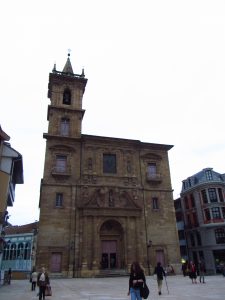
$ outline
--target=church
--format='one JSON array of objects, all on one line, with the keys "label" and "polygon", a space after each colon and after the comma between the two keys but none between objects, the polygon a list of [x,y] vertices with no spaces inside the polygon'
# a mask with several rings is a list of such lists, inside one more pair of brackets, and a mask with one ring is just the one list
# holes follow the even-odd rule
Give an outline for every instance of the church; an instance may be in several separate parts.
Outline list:
[{"label": "church", "polygon": [[37,269],[44,265],[52,276],[65,277],[94,277],[129,273],[132,262],[139,261],[148,276],[152,273],[157,262],[161,262],[163,266],[172,265],[176,272],[180,273],[180,257],[178,235],[177,231],[169,165],[168,152],[173,146],[169,145],[143,142],[135,140],[83,134],[81,128],[85,111],[82,106],[87,80],[82,69],[81,74],[74,74],[69,53],[63,71],[56,71],[56,64],[49,75],[48,92],[49,104],[47,113],[48,127],[48,132],[43,134],[46,144],[44,172],[40,188],[40,215],[37,245],[37,255],[36,259]]}]

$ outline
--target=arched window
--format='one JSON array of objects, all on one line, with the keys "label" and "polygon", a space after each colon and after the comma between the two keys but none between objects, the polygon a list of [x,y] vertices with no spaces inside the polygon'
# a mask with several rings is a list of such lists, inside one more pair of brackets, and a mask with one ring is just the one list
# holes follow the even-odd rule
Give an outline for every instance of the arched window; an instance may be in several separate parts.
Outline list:
[{"label": "arched window", "polygon": [[63,104],[70,105],[71,103],[71,93],[69,89],[65,89],[63,95]]},{"label": "arched window", "polygon": [[31,255],[31,246],[30,242],[27,242],[25,245],[24,259],[26,260],[30,259]]},{"label": "arched window", "polygon": [[10,251],[10,255],[9,259],[12,260],[16,259],[16,245],[14,242],[12,245],[11,243]]},{"label": "arched window", "polygon": [[9,260],[10,254],[10,246],[11,245],[7,244],[4,246],[3,259],[4,260]]},{"label": "arched window", "polygon": [[24,251],[24,247],[23,243],[19,243],[17,251],[17,258],[19,259],[23,259]]}]

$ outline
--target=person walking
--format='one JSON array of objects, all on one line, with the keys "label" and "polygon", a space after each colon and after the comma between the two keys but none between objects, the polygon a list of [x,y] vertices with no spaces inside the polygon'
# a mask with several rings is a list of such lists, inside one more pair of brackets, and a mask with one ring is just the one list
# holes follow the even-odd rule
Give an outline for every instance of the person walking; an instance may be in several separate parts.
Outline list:
[{"label": "person walking", "polygon": [[48,273],[46,271],[44,267],[42,267],[41,273],[40,271],[37,277],[37,284],[39,287],[39,300],[45,300],[45,294],[46,286],[50,284]]},{"label": "person walking", "polygon": [[192,283],[198,284],[197,283],[197,270],[195,265],[193,261],[190,261],[189,268],[189,276],[192,281]]},{"label": "person walking", "polygon": [[156,268],[155,266],[154,275],[155,273],[157,277],[158,293],[160,295],[163,293],[161,292],[162,288],[163,276],[165,277],[166,275],[164,270],[163,267],[162,267],[160,262],[158,262]]},{"label": "person walking", "polygon": [[139,263],[137,262],[133,262],[131,266],[130,273],[129,281],[129,285],[128,296],[130,295],[131,296],[131,300],[141,300],[140,290],[143,285],[146,281],[143,269],[141,268]]},{"label": "person walking", "polygon": [[37,278],[38,275],[35,268],[34,268],[32,273],[31,274],[31,291],[35,291],[36,290]]},{"label": "person walking", "polygon": [[203,260],[200,260],[199,263],[199,279],[200,283],[203,282],[201,283],[205,283],[205,275],[206,271],[205,264]]}]

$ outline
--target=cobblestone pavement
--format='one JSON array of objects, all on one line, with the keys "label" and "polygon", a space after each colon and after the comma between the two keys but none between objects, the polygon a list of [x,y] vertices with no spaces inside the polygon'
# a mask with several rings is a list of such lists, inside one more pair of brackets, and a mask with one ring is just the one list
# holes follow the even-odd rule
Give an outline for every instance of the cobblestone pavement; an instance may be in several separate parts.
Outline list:
[{"label": "cobblestone pavement", "polygon": [[[81,279],[52,279],[51,283],[53,295],[46,297],[46,300],[103,300],[128,300],[131,298],[127,296],[128,286],[128,277],[118,277],[114,278],[99,278]],[[163,281],[162,295],[160,297],[157,292],[157,282],[153,278],[153,276],[147,276],[147,281],[150,291],[150,295],[148,299],[162,299],[185,300],[225,300],[225,278],[221,275],[210,276],[206,277],[206,284],[192,284],[189,278],[178,275],[176,276],[168,276],[166,280]],[[37,295],[38,289],[32,293],[30,283],[26,280],[12,280],[11,285],[0,285],[0,300],[30,300],[34,299],[39,300]]]}]

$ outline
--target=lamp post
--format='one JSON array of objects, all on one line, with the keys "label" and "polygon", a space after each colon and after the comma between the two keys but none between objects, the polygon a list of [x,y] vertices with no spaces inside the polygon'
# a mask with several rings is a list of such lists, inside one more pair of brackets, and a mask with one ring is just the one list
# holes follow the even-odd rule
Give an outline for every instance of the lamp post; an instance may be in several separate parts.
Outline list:
[{"label": "lamp post", "polygon": [[149,277],[151,275],[150,268],[150,261],[149,254],[149,250],[152,246],[152,242],[150,239],[147,243],[147,261],[148,269]]}]

